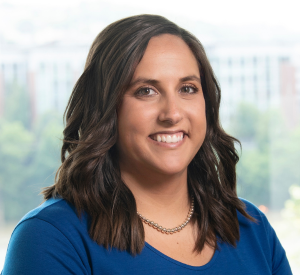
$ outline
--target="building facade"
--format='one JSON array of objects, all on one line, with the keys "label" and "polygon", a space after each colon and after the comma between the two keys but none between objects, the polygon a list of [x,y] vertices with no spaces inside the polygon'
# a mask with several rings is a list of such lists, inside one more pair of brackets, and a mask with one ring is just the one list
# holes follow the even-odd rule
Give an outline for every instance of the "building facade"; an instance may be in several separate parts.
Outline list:
[{"label": "building facade", "polygon": [[[220,115],[222,122],[225,126],[229,124],[235,113],[236,108],[240,102],[247,102],[255,105],[261,110],[266,110],[271,107],[283,109],[286,116],[291,125],[295,124],[299,113],[300,101],[300,45],[292,45],[245,43],[226,44],[216,42],[205,47],[213,68],[221,87],[222,95]],[[2,47],[0,55],[0,115],[3,115],[5,107],[5,98],[9,90],[9,84],[15,82],[25,87],[30,98],[31,114],[33,120],[46,111],[53,110],[63,112],[66,106],[73,87],[83,70],[89,48],[88,44],[78,45],[69,43],[56,42],[41,46],[28,49],[6,46]]]}]

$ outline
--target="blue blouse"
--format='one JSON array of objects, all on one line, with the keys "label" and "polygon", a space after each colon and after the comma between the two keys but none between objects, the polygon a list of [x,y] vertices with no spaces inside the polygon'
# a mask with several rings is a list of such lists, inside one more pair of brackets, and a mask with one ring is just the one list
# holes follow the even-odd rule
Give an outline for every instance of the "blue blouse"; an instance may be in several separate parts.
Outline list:
[{"label": "blue blouse", "polygon": [[80,220],[76,214],[74,207],[62,199],[50,199],[26,215],[19,223],[12,234],[7,253],[2,275],[39,275],[62,274],[66,275],[73,274],[79,275],[104,274],[130,274],[155,275],[210,274],[250,275],[259,274],[265,275],[269,274],[288,275],[292,274],[286,255],[273,229],[262,212],[246,200],[242,200],[246,205],[246,209],[249,214],[257,219],[257,223],[251,222],[238,212],[238,217],[240,228],[240,240],[235,248],[225,243],[220,243],[211,260],[203,266],[191,266],[175,260],[165,255],[147,243],[140,254],[132,257],[128,252],[115,249],[108,250],[94,242],[88,234],[87,218],[83,216]]}]

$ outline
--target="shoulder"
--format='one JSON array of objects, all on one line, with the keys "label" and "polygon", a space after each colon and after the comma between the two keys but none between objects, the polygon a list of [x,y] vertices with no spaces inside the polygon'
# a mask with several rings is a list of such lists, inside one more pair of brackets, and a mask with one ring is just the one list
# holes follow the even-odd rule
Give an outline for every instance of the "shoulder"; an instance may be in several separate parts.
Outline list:
[{"label": "shoulder", "polygon": [[259,209],[259,208],[249,201],[243,198],[240,198],[238,199],[244,203],[246,212],[252,216],[252,215],[257,216],[262,216],[260,215],[264,213]]},{"label": "shoulder", "polygon": [[240,232],[242,238],[242,234],[255,236],[256,239],[268,240],[271,237],[277,240],[277,237],[274,230],[270,224],[265,214],[256,206],[252,203],[244,199],[240,198],[241,202],[242,201],[245,206],[245,210],[249,215],[255,219],[255,221],[250,220],[244,216],[238,211],[237,210],[237,215],[240,227]]},{"label": "shoulder", "polygon": [[248,201],[240,198],[240,200],[244,203],[246,212],[256,220],[254,222],[250,220],[245,217],[239,212],[237,212],[238,219],[240,228],[240,239],[238,243],[238,247],[242,250],[249,255],[253,255],[253,257],[258,257],[259,254],[261,259],[266,259],[270,265],[270,269],[273,270],[273,274],[291,274],[290,268],[287,260],[285,252],[273,228],[264,213],[255,206],[255,205]]},{"label": "shoulder", "polygon": [[77,215],[74,207],[69,204],[68,202],[63,199],[59,198],[52,198],[41,204],[41,205],[27,213],[20,221],[17,225],[16,228],[21,224],[30,220],[39,219],[54,225],[60,224],[62,222],[69,221],[73,219],[77,220]]},{"label": "shoulder", "polygon": [[239,198],[242,203],[244,204],[245,208],[244,208],[247,213],[257,221],[255,222],[253,222],[248,219],[242,215],[238,210],[237,213],[237,214],[240,225],[246,225],[253,226],[256,224],[269,224],[269,223],[266,216],[265,215],[259,208],[249,201],[245,199],[241,198]]},{"label": "shoulder", "polygon": [[[87,225],[85,217],[81,219],[77,216],[76,212],[72,206],[66,201],[62,199],[50,199],[31,211],[23,217],[14,230],[9,243],[4,266],[3,274],[71,274],[86,274],[89,267],[85,244],[92,241],[88,234]],[[50,269],[49,273],[44,271]]]},{"label": "shoulder", "polygon": [[72,232],[77,231],[86,232],[88,231],[87,218],[86,214],[82,213],[81,217],[78,217],[75,207],[69,203],[65,200],[60,198],[51,198],[43,203],[39,206],[28,213],[23,217],[17,225],[13,233],[13,234],[21,228],[25,226],[29,229],[32,227],[48,227],[48,231],[51,227],[53,232],[60,232],[65,235],[70,235],[67,233],[71,230]]},{"label": "shoulder", "polygon": [[13,232],[12,237],[17,237],[25,234],[28,236],[34,236],[39,233],[39,238],[42,240],[48,237],[51,238],[60,238],[62,241],[67,242],[74,246],[74,242],[78,246],[78,240],[81,240],[85,238],[89,239],[88,230],[88,224],[86,215],[82,213],[81,217],[78,217],[75,207],[68,203],[66,200],[58,198],[51,198],[43,203],[39,206],[28,213],[20,220]]}]

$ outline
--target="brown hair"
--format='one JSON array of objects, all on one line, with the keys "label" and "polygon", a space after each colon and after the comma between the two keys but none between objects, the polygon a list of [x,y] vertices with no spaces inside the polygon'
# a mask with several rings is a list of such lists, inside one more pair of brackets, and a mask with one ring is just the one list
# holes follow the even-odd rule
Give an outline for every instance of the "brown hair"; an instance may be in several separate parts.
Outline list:
[{"label": "brown hair", "polygon": [[190,194],[195,198],[195,216],[199,229],[194,250],[201,252],[205,243],[217,247],[216,239],[234,245],[239,238],[239,226],[237,216],[237,210],[249,219],[254,220],[244,211],[244,205],[236,196],[236,173],[235,166],[239,159],[234,147],[236,139],[226,134],[220,126],[219,111],[221,95],[220,89],[203,47],[196,37],[163,17],[155,15],[140,15],[122,19],[107,26],[95,39],[88,54],[85,69],[74,88],[64,115],[66,122],[61,157],[62,164],[57,172],[55,185],[43,189],[44,198],[62,197],[75,206],[79,215],[84,211],[90,216],[89,234],[98,244],[107,247],[115,247],[121,250],[127,250],[134,254],[141,252],[144,245],[144,231],[142,223],[138,215],[134,196],[121,179],[116,144],[118,135],[116,110],[124,92],[129,85],[136,67],[140,61],[151,38],[163,34],[173,34],[183,39],[192,51],[198,62],[206,107],[207,132],[202,146],[188,167],[188,185]]}]

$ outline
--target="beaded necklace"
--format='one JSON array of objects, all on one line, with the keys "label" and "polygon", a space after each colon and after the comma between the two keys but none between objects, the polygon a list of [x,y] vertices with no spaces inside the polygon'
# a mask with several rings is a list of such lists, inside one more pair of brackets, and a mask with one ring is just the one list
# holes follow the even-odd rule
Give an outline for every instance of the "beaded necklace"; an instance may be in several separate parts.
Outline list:
[{"label": "beaded necklace", "polygon": [[194,212],[194,199],[192,196],[191,203],[191,204],[187,217],[184,222],[180,225],[176,227],[168,229],[163,227],[156,223],[148,219],[143,216],[138,212],[137,213],[138,215],[144,223],[156,229],[160,232],[166,234],[171,234],[176,233],[182,230],[189,222]]}]

